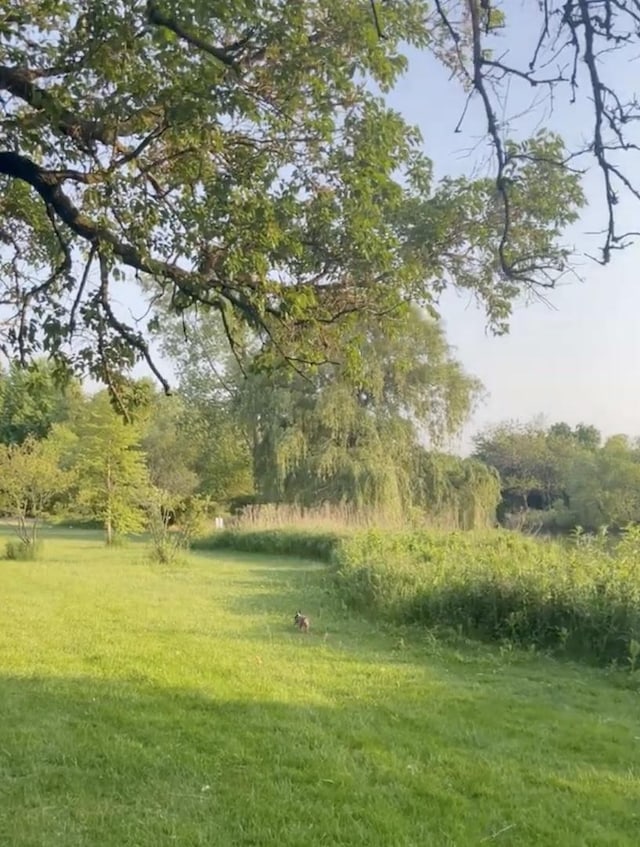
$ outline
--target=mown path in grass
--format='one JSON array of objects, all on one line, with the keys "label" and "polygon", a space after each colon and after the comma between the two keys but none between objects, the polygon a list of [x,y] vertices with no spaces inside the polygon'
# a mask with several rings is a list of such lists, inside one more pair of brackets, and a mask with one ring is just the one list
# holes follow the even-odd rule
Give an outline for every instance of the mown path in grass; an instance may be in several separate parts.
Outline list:
[{"label": "mown path in grass", "polygon": [[[419,635],[378,631],[371,622],[350,618],[327,588],[323,567],[246,555],[195,555],[184,568],[157,568],[145,562],[140,546],[107,552],[92,535],[49,538],[43,563],[0,563],[0,844],[15,847],[126,847],[277,845],[523,845],[558,847],[638,844],[640,828],[640,696],[608,674],[538,657],[475,646],[446,647]],[[294,632],[291,619],[299,606],[313,617],[313,631],[308,637]]]}]

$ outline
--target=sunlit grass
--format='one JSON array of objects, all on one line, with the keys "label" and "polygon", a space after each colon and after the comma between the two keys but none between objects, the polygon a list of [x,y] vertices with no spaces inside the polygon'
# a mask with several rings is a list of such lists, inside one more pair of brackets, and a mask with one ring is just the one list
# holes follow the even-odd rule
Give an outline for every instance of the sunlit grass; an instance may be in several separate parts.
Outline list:
[{"label": "sunlit grass", "polygon": [[[193,556],[187,566],[169,569],[149,565],[142,545],[107,551],[98,535],[60,531],[47,538],[43,561],[31,563],[0,562],[0,844],[15,847],[203,845],[469,845],[637,845],[640,816],[638,694],[604,673],[524,654],[476,646],[446,647],[418,633],[377,630],[374,624],[346,614],[327,588],[322,566],[237,554]],[[293,630],[293,613],[299,608],[312,617],[312,633],[306,637]]]}]

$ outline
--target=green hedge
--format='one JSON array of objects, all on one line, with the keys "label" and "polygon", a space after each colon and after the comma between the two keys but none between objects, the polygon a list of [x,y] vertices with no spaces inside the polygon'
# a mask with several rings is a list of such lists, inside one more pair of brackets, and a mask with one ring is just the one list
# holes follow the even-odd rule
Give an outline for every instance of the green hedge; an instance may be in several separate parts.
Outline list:
[{"label": "green hedge", "polygon": [[260,531],[224,530],[207,537],[195,540],[192,544],[192,549],[199,550],[233,549],[238,551],[262,553],[273,555],[287,555],[327,562],[332,562],[334,552],[340,544],[341,536],[337,533],[329,533],[288,530],[264,530]]},{"label": "green hedge", "polygon": [[295,555],[332,563],[333,581],[342,599],[351,607],[395,622],[456,629],[467,634],[605,663],[614,660],[625,663],[640,647],[640,533],[628,532],[614,549],[598,543],[573,545],[534,540],[511,532],[462,533],[392,532],[372,531],[347,534],[317,533],[276,530],[261,532],[223,532],[198,544],[200,549],[228,548],[282,555]]},{"label": "green hedge", "polygon": [[25,541],[21,539],[14,539],[6,542],[5,549],[5,559],[13,561],[35,561],[42,558],[43,544],[41,540],[29,541]]}]

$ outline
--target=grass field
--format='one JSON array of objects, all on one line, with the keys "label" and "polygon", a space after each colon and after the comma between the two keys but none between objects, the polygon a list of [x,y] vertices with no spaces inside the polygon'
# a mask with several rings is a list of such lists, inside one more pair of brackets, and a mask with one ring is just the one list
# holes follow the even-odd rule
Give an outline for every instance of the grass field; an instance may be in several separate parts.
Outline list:
[{"label": "grass field", "polygon": [[[445,646],[416,631],[384,631],[343,611],[327,588],[322,566],[243,554],[195,554],[184,567],[158,568],[147,563],[141,546],[106,551],[98,535],[58,531],[47,540],[44,562],[0,564],[0,844],[9,847],[123,847],[288,845],[532,845],[544,847],[637,845],[640,822],[640,697],[617,676],[524,653],[473,645]],[[298,606],[312,616],[313,630],[307,637],[294,632],[291,619]]]}]

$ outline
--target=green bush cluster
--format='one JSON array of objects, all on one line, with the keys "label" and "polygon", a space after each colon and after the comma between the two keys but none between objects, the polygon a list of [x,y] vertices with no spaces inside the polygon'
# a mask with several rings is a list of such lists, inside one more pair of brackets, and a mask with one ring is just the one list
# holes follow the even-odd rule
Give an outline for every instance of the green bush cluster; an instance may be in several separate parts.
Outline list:
[{"label": "green bush cluster", "polygon": [[43,546],[41,541],[37,540],[36,541],[17,539],[7,541],[5,547],[5,559],[12,561],[34,561],[40,559],[42,555]]},{"label": "green bush cluster", "polygon": [[288,555],[328,562],[332,561],[334,552],[339,546],[342,536],[337,533],[280,529],[271,530],[225,530],[204,538],[194,540],[191,546],[193,550],[233,549],[246,552],[252,552],[276,555]]},{"label": "green bush cluster", "polygon": [[615,546],[598,540],[563,543],[539,541],[506,531],[479,533],[445,533],[369,531],[346,534],[316,534],[277,530],[264,532],[223,532],[198,545],[200,549],[220,547],[274,554],[303,556],[331,563],[334,582],[343,601],[351,607],[390,621],[434,627],[446,627],[480,638],[540,649],[601,663],[628,661],[640,639],[640,531],[630,529]]}]

